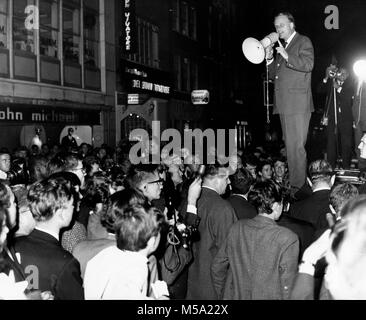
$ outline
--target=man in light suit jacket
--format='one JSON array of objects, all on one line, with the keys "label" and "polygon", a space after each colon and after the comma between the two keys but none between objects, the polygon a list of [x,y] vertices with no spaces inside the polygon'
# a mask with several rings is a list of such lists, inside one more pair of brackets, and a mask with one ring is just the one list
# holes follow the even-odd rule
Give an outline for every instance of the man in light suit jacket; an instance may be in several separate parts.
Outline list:
[{"label": "man in light suit jacket", "polygon": [[290,183],[295,190],[301,188],[305,182],[306,174],[306,155],[305,146],[311,113],[314,109],[311,88],[311,74],[314,63],[314,52],[312,44],[309,38],[300,34],[295,31],[295,22],[293,16],[289,13],[280,13],[275,17],[274,24],[280,39],[284,40],[285,44],[276,48],[277,53],[274,59],[272,46],[266,48],[266,56],[269,69],[270,78],[274,78],[274,114],[279,114],[283,133],[283,138],[286,146]]},{"label": "man in light suit jacket", "polygon": [[269,179],[254,184],[248,196],[249,200],[258,211],[258,215],[251,219],[241,219],[231,227],[227,237],[222,244],[211,265],[211,275],[218,299],[250,300],[265,299],[289,299],[292,286],[297,270],[298,263],[299,245],[298,237],[288,229],[275,224],[283,211],[281,187]]}]

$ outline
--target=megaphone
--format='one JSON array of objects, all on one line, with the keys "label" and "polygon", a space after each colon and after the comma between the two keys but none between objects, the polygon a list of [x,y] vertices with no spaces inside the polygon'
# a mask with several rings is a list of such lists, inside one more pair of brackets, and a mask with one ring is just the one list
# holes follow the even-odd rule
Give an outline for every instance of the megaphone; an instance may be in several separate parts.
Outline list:
[{"label": "megaphone", "polygon": [[279,41],[279,36],[276,32],[272,32],[260,41],[250,37],[245,39],[242,44],[242,50],[245,57],[251,62],[255,64],[258,64],[262,62],[265,58],[265,49],[270,46],[273,46],[275,42]]}]

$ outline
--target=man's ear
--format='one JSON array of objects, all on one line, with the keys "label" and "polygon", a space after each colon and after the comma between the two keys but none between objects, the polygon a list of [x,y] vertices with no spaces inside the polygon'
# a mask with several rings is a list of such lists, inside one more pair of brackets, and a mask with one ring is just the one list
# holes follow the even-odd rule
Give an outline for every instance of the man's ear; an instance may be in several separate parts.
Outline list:
[{"label": "man's ear", "polygon": [[312,183],[309,177],[307,177],[307,181],[310,187],[312,187],[313,184]]},{"label": "man's ear", "polygon": [[331,186],[333,186],[335,182],[336,175],[334,175],[336,174],[332,175],[331,180]]}]

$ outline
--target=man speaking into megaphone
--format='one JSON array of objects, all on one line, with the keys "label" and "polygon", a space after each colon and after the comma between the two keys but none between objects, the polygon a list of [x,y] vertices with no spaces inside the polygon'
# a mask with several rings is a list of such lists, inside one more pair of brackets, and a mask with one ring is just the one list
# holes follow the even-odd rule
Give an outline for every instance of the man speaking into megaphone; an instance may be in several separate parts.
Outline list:
[{"label": "man speaking into megaphone", "polygon": [[272,45],[265,48],[267,63],[269,71],[269,77],[274,80],[274,114],[279,114],[283,133],[283,137],[286,147],[290,183],[293,188],[293,192],[302,187],[305,182],[307,164],[305,146],[311,114],[314,110],[311,88],[311,75],[314,63],[314,52],[311,40],[307,37],[295,31],[295,21],[293,15],[287,12],[277,14],[274,20],[274,25],[279,38],[285,42],[275,48],[276,53],[274,56],[274,46]]}]

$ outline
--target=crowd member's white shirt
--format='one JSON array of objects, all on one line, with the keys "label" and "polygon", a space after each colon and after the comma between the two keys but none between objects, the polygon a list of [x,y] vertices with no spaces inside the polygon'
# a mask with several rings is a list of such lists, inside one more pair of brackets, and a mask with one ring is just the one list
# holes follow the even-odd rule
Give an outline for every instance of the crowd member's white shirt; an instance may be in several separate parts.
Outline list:
[{"label": "crowd member's white shirt", "polygon": [[151,298],[147,297],[148,264],[148,259],[140,253],[136,252],[119,250],[116,246],[111,246],[103,250],[90,260],[87,264],[84,279],[84,291],[86,300],[109,299],[129,299],[138,300]]},{"label": "crowd member's white shirt", "polygon": [[9,276],[4,273],[0,273],[0,300],[25,300],[26,298],[24,292],[28,285],[28,281],[15,282],[15,279],[13,271],[10,271],[10,272]]}]

